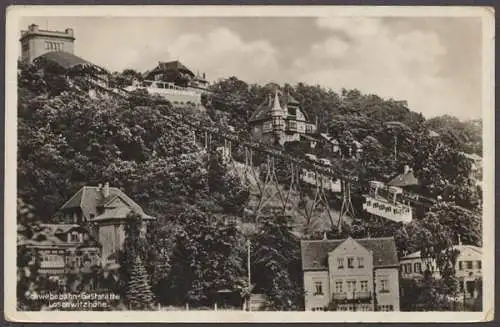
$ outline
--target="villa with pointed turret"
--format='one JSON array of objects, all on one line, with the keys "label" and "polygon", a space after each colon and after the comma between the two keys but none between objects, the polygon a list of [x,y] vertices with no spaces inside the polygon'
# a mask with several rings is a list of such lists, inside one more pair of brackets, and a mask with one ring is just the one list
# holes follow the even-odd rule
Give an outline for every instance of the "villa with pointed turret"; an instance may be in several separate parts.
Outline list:
[{"label": "villa with pointed turret", "polygon": [[302,109],[298,101],[292,96],[288,90],[283,91],[277,86],[268,94],[266,100],[258,107],[249,120],[251,129],[251,133],[254,138],[266,143],[278,143],[282,145],[288,142],[300,141],[302,137],[316,132],[317,126],[313,123]]}]

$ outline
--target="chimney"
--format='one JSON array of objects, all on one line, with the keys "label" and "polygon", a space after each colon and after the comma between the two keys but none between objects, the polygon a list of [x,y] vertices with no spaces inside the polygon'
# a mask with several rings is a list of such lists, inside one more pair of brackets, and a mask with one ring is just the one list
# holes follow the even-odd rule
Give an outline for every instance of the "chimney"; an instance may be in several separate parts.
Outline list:
[{"label": "chimney", "polygon": [[65,30],[65,34],[69,35],[70,36],[74,36],[74,30],[71,28],[66,28]]},{"label": "chimney", "polygon": [[462,245],[460,233],[458,236],[458,245],[462,246],[460,245]]},{"label": "chimney", "polygon": [[323,240],[328,240],[327,235],[327,234],[325,231],[323,234]]},{"label": "chimney", "polygon": [[109,184],[107,181],[104,185],[103,192],[103,194],[105,198],[109,197]]},{"label": "chimney", "polygon": [[29,31],[32,32],[37,32],[38,30],[38,25],[34,24],[31,24],[29,27]]}]

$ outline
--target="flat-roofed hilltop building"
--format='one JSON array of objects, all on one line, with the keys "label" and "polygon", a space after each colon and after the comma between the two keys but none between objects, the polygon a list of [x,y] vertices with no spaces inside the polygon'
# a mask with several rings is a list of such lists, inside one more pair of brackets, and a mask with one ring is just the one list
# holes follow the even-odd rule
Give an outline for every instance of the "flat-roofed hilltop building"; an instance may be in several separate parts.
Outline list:
[{"label": "flat-roofed hilltop building", "polygon": [[20,40],[22,49],[22,54],[21,58],[24,63],[33,64],[36,68],[39,74],[45,75],[50,74],[64,77],[69,87],[79,92],[87,93],[93,98],[98,97],[119,96],[124,97],[128,95],[127,91],[120,89],[112,89],[109,85],[109,81],[110,73],[105,69],[74,54],[74,46],[75,38],[73,29],[67,28],[64,32],[58,31],[40,30],[38,25],[32,24],[28,29],[21,31],[21,36]]},{"label": "flat-roofed hilltop building", "polygon": [[67,28],[63,31],[58,31],[44,30],[40,29],[38,25],[32,23],[27,30],[22,30],[20,39],[22,51],[21,60],[32,64],[33,60],[46,53],[55,51],[58,52],[64,52],[74,54],[74,44],[75,38],[73,29]]},{"label": "flat-roofed hilltop building", "polygon": [[399,264],[395,242],[393,238],[376,238],[356,239],[350,238],[339,240],[305,240],[301,242],[302,265],[304,277],[305,301],[305,310],[320,310],[351,311],[399,311]]}]

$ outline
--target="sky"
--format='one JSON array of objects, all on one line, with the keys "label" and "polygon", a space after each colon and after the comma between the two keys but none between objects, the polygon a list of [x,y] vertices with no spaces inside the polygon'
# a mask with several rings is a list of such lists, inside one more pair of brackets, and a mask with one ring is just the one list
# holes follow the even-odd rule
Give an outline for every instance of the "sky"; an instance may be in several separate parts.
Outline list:
[{"label": "sky", "polygon": [[447,114],[463,119],[480,118],[482,93],[482,27],[480,18],[464,17],[278,17],[199,17],[195,18],[167,17],[156,18],[146,17],[31,17],[21,19],[19,29],[26,29],[29,24],[36,23],[41,29],[62,30],[73,27],[75,35],[75,54],[113,72],[129,68],[141,71],[152,69],[161,61],[179,60],[195,72],[205,73],[210,81],[235,76],[248,83],[308,83],[336,90],[356,88],[364,93],[376,94],[382,97],[408,101],[411,110],[422,113],[426,118]]}]

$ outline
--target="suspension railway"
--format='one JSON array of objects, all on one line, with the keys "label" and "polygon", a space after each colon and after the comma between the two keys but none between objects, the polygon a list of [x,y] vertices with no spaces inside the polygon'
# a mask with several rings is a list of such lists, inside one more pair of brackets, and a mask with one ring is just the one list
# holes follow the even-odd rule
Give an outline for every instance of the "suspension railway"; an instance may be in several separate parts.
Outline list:
[{"label": "suspension railway", "polygon": [[[203,146],[204,150],[219,149],[230,164],[234,167],[238,165],[243,171],[244,176],[251,176],[258,187],[260,195],[255,211],[256,220],[261,214],[263,207],[274,197],[279,199],[284,213],[291,209],[290,195],[293,190],[297,190],[302,195],[302,184],[308,184],[313,191],[311,204],[300,211],[306,219],[306,224],[312,220],[318,209],[326,210],[331,225],[339,227],[346,216],[355,217],[355,212],[351,198],[351,187],[364,187],[355,175],[355,160],[330,160],[318,159],[311,155],[303,155],[291,154],[279,148],[251,140],[243,139],[229,129],[223,130],[212,122],[199,120],[192,117],[188,117],[181,113],[172,111],[168,120],[176,126],[186,128],[193,132],[193,141]],[[437,201],[396,187],[392,187],[377,181],[371,181],[369,185],[369,193],[362,195],[365,199],[363,209],[373,215],[397,222],[407,223],[411,221],[413,216],[412,204],[417,204],[428,208]],[[283,184],[283,180],[279,181],[276,172],[276,161],[286,162],[288,175],[285,189],[280,188]],[[330,205],[331,193],[341,193],[341,209],[338,217],[333,217]],[[260,172],[256,168],[255,157],[260,156]],[[244,159],[240,155],[239,163],[234,154],[244,152]],[[270,189],[275,189],[274,193],[270,193]]]}]

